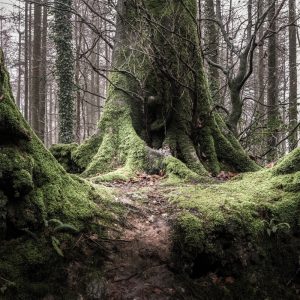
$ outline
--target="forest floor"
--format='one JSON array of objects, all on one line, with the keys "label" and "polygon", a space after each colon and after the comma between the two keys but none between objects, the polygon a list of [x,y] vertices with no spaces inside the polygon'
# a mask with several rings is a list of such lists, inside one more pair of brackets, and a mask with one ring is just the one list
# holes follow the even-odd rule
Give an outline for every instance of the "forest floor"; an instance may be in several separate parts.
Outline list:
[{"label": "forest floor", "polygon": [[136,180],[132,180],[128,182],[114,182],[106,185],[115,188],[118,200],[128,208],[125,217],[126,221],[126,225],[124,230],[117,242],[111,245],[110,254],[104,270],[107,283],[106,289],[107,299],[114,300],[151,300],[162,299],[166,300],[170,299],[174,300],[179,299],[193,299],[188,293],[188,289],[184,286],[183,281],[173,270],[171,259],[171,223],[173,218],[176,214],[176,208],[168,202],[167,195],[172,191],[172,187],[161,185],[161,178],[158,176],[140,175]]}]

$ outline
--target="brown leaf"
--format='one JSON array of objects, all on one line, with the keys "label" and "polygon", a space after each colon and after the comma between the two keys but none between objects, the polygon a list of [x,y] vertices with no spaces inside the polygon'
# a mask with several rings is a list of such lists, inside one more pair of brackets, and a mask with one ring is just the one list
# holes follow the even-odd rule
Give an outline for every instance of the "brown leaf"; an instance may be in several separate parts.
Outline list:
[{"label": "brown leaf", "polygon": [[236,281],[235,280],[233,277],[229,276],[225,278],[225,283],[228,284],[232,284]]}]

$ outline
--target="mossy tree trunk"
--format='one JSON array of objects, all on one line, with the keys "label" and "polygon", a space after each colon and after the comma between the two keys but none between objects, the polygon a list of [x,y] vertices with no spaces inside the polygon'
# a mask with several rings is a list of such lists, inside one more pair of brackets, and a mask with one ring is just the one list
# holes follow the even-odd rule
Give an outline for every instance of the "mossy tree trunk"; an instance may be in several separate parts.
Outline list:
[{"label": "mossy tree trunk", "polygon": [[[258,169],[257,164],[250,160],[238,142],[227,128],[218,114],[212,110],[211,97],[201,55],[196,19],[197,9],[195,0],[167,1],[143,0],[130,0],[118,2],[118,17],[112,71],[110,75],[110,88],[104,114],[100,122],[99,133],[76,150],[73,158],[85,171],[86,175],[102,174],[123,167],[130,171],[141,169],[151,170],[163,167],[167,169],[169,164],[176,161],[174,157],[179,158],[191,170],[201,175],[209,173],[217,174],[224,165],[238,171],[253,171]],[[162,165],[156,163],[161,158]]]},{"label": "mossy tree trunk", "polygon": [[54,1],[54,24],[53,28],[54,36],[53,34],[57,53],[56,64],[57,73],[58,93],[59,117],[59,141],[62,143],[70,143],[74,142],[74,84],[73,80],[74,74],[74,58],[72,46],[72,26],[71,15],[72,0],[63,1]]}]

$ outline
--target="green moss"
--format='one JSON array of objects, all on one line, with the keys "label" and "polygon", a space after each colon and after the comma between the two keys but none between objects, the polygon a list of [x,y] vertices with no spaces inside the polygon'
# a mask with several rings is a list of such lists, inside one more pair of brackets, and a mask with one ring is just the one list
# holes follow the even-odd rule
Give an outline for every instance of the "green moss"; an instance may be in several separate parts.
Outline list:
[{"label": "green moss", "polygon": [[300,171],[300,148],[296,148],[295,150],[288,155],[285,156],[280,160],[279,161],[274,168],[273,171],[276,174],[289,174]]},{"label": "green moss", "polygon": [[216,122],[216,126],[213,127],[212,134],[214,138],[215,142],[216,150],[219,161],[224,162],[232,167],[235,171],[242,172],[252,172],[257,171],[261,169],[257,164],[248,157],[244,150],[236,139],[230,131],[225,125],[220,115],[215,115]]},{"label": "green moss", "polygon": [[124,102],[116,104],[107,104],[103,117],[100,122],[100,129],[103,137],[97,153],[92,159],[84,173],[85,176],[90,176],[99,174],[104,174],[116,169],[124,167],[130,173],[135,171],[142,170],[145,163],[146,153],[146,145],[137,134],[133,126],[129,107]]},{"label": "green moss", "polygon": [[52,154],[56,159],[63,167],[67,172],[72,173],[79,173],[81,169],[75,162],[73,158],[73,152],[77,151],[78,145],[79,144],[73,143],[71,144],[58,144],[52,145],[50,149],[49,149]]},{"label": "green moss", "polygon": [[72,158],[76,164],[77,165],[83,170],[88,166],[91,161],[93,157],[97,152],[102,139],[101,135],[98,133],[92,136],[88,139],[76,149],[75,148],[72,152]]},{"label": "green moss", "polygon": [[91,181],[98,184],[102,182],[119,181],[127,181],[131,178],[132,178],[137,174],[131,170],[124,167],[125,168],[120,168],[116,170],[105,174],[90,178]]},{"label": "green moss", "polygon": [[[293,298],[293,292],[285,287],[282,283],[286,277],[292,277],[297,268],[299,240],[292,235],[297,235],[299,231],[299,225],[300,199],[298,191],[294,190],[295,186],[299,183],[300,173],[276,176],[270,169],[258,172],[241,175],[228,182],[221,184],[209,184],[198,186],[185,186],[175,189],[170,195],[170,201],[181,209],[181,213],[176,217],[174,224],[174,245],[173,252],[179,267],[192,276],[198,276],[203,280],[209,280],[209,273],[216,273],[218,277],[234,276],[235,284],[228,287],[228,295],[233,298],[244,294],[243,299],[253,299],[263,294],[273,300],[277,293]],[[248,277],[254,276],[259,279],[253,283]],[[224,291],[218,286],[217,290],[222,293],[220,297],[224,297]],[[204,289],[211,296],[213,292]],[[272,273],[272,280],[269,278]],[[203,289],[200,294],[204,293]]]},{"label": "green moss", "polygon": [[197,182],[201,181],[202,177],[188,168],[184,163],[172,156],[167,156],[163,161],[164,167],[167,177],[167,182],[170,183],[176,183],[184,181],[193,181]]},{"label": "green moss", "polygon": [[[108,191],[103,188],[100,189],[75,175],[69,175],[40,141],[23,118],[13,101],[8,75],[3,64],[3,55],[0,51],[0,137],[0,275],[0,287],[4,290],[6,299],[41,299],[49,291],[67,300],[67,288],[62,288],[66,282],[66,269],[72,258],[68,256],[70,260],[63,261],[53,247],[51,243],[51,235],[56,235],[65,249],[73,249],[76,242],[73,235],[57,232],[47,225],[50,219],[58,219],[67,228],[75,228],[79,231],[95,232],[99,235],[105,235],[105,227],[114,227],[118,220],[121,209],[120,205],[114,202]],[[72,151],[65,145],[65,154],[69,155]],[[95,261],[90,261],[90,267]],[[85,257],[82,261],[90,259]],[[8,286],[9,282],[14,283]],[[74,295],[69,299],[74,299]]]}]

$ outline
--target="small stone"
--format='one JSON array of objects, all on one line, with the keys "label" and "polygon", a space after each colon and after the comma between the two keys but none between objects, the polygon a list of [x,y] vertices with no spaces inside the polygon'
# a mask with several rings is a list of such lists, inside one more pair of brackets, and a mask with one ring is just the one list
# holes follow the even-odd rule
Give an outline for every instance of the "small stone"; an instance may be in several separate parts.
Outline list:
[{"label": "small stone", "polygon": [[154,215],[151,215],[148,219],[149,222],[152,223],[153,223],[155,218]]}]

